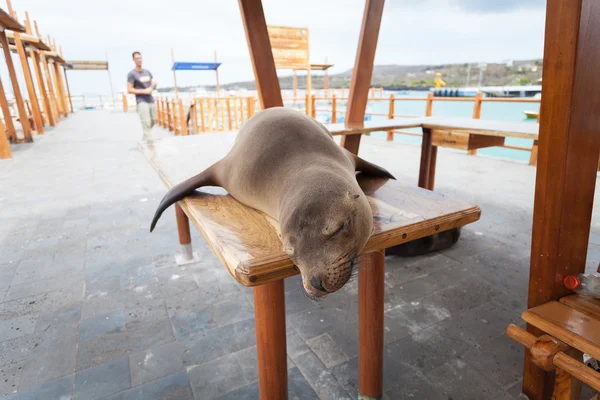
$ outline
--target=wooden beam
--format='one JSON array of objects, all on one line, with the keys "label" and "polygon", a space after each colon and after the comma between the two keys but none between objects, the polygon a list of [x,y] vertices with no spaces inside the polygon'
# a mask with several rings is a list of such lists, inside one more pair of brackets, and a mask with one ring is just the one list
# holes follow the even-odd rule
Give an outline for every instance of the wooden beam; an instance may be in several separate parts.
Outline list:
[{"label": "wooden beam", "polygon": [[11,115],[9,106],[3,86],[2,82],[0,80],[0,105],[5,122],[4,123],[9,141],[12,143],[16,143],[17,140],[15,127]]},{"label": "wooden beam", "polygon": [[7,37],[4,31],[0,31],[0,43],[3,49],[7,66],[9,73],[17,107],[18,115],[22,126],[25,142],[32,142],[33,140],[31,133],[31,128],[29,124],[29,120],[25,110],[23,98],[21,94],[12,57],[10,51]]},{"label": "wooden beam", "polygon": [[[67,76],[67,72],[65,68],[62,68],[64,74],[64,78],[67,92],[69,105],[70,105],[71,113],[72,113],[75,111],[72,103],[72,97],[70,92],[70,88],[68,82]],[[110,74],[109,77],[110,79]]]},{"label": "wooden beam", "polygon": [[[375,55],[380,26],[384,5],[384,0],[366,0],[357,52],[352,77],[345,121],[346,125],[357,125],[361,126],[364,122],[364,119],[373,69]],[[361,135],[342,136],[341,146],[353,153],[358,154]]]},{"label": "wooden beam", "polygon": [[[44,107],[45,114],[48,119],[48,121],[51,126],[55,126],[55,121],[51,106],[48,90],[46,88],[40,66],[41,62],[40,54],[37,52],[32,52],[34,63],[34,68],[37,79],[39,85]],[[52,84],[48,81],[48,88]]]},{"label": "wooden beam", "polygon": [[[600,98],[595,92],[600,86],[600,75],[596,73],[600,61],[600,3],[596,0],[548,0],[547,5],[543,71],[544,95],[541,101],[539,139],[539,154],[535,192],[528,304],[530,308],[559,298],[570,292],[561,284],[565,275],[583,272],[585,268],[600,147],[600,125],[597,112],[600,107]],[[523,391],[532,400],[550,399],[552,390],[552,376],[533,365],[526,350]],[[540,331],[529,325],[527,330],[537,336]]]},{"label": "wooden beam", "polygon": [[[9,142],[6,133],[4,125],[0,119],[0,159],[8,159],[12,158]],[[4,89],[0,79],[0,102],[2,102],[2,106],[3,114],[5,121],[9,121],[12,123],[10,112],[6,113],[6,110],[8,110],[8,103],[7,105]]]},{"label": "wooden beam", "polygon": [[[35,124],[35,129],[38,134],[43,134],[44,131],[42,118],[34,85],[24,45],[18,32],[14,32],[15,39],[15,43],[22,67],[25,81],[32,110],[33,117]],[[16,19],[16,14],[12,7],[10,0],[7,0],[7,4],[10,14]]]},{"label": "wooden beam", "polygon": [[[51,126],[55,126],[54,119],[50,105],[50,103],[40,67],[40,56],[39,51],[29,50],[29,54],[34,66],[34,71],[38,85],[39,92],[42,99],[42,103],[44,108],[44,113],[48,121]],[[33,36],[33,32],[31,23],[30,18],[28,12],[25,12],[25,23],[27,34]]]},{"label": "wooden beam", "polygon": [[[275,65],[263,10],[261,0],[239,0],[239,4],[253,67],[258,94],[262,109],[279,106],[283,106],[279,82],[277,77]],[[249,116],[254,112],[249,110]]]},{"label": "wooden beam", "polygon": [[[54,89],[54,85],[52,81],[48,63],[49,63],[43,51],[39,53],[41,65],[45,76],[47,85],[50,104],[51,113],[55,123],[59,122],[60,118],[58,110],[56,95]],[[36,35],[41,38],[39,27],[36,20],[34,24]]]},{"label": "wooden beam", "polygon": [[55,83],[57,87],[57,92],[59,96],[63,114],[65,117],[69,114],[64,83],[63,81],[60,64],[55,61],[54,64],[55,79]]}]

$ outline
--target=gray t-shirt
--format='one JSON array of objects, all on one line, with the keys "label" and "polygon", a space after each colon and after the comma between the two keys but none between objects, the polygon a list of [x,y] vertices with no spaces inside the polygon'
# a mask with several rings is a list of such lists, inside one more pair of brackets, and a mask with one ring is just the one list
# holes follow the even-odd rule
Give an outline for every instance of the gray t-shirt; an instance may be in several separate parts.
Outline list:
[{"label": "gray t-shirt", "polygon": [[[151,87],[151,81],[153,77],[149,70],[142,69],[142,71],[138,71],[134,69],[128,73],[127,80],[128,83],[132,83],[135,89],[145,89]],[[153,95],[144,95],[136,94],[136,103],[146,102],[147,103],[154,103]]]}]

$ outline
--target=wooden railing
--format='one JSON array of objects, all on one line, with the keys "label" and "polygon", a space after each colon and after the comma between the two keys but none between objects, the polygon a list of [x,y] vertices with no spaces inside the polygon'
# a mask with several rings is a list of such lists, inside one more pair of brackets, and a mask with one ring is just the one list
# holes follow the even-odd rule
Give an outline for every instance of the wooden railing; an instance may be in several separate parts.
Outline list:
[{"label": "wooden railing", "polygon": [[[184,105],[181,99],[157,98],[157,106],[158,124],[177,134],[195,134],[213,132],[236,131],[261,107],[254,96],[240,97],[227,97],[210,97],[194,98],[189,105]],[[396,101],[423,101],[425,105],[424,116],[432,116],[434,103],[438,101],[451,102],[473,102],[472,118],[479,119],[481,115],[482,105],[486,102],[504,102],[539,103],[541,99],[523,98],[486,98],[480,93],[473,97],[434,97],[432,92],[426,97],[395,97],[394,93],[387,97],[369,97],[368,102],[388,102],[388,113],[366,111],[366,115],[384,117],[391,119],[399,117],[418,117],[423,115],[409,115],[396,113]],[[316,118],[318,113],[330,113],[332,122],[337,121],[338,117],[347,112],[339,107],[347,101],[348,97],[336,95],[336,91],[332,90],[332,96],[305,95],[300,97],[283,97],[285,104],[294,103],[295,107],[300,107],[299,111],[307,113],[311,109],[311,117]],[[531,151],[530,164],[535,165],[537,161],[537,141],[531,147],[506,144],[501,147],[514,150]],[[421,133],[406,131],[388,131],[387,140],[392,142],[395,134],[401,134],[421,137]],[[318,102],[330,102],[330,108],[318,107]],[[372,90],[372,94],[379,93],[383,90]],[[476,150],[471,150],[468,154],[476,154]]]}]

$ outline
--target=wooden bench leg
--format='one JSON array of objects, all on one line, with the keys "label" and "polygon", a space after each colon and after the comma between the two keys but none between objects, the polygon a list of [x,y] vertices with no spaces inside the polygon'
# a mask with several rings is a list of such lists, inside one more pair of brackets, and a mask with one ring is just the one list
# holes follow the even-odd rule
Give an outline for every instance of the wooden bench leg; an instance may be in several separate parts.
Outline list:
[{"label": "wooden bench leg", "polygon": [[370,253],[361,257],[359,275],[359,399],[380,399],[383,391],[383,363],[384,329],[384,250]]},{"label": "wooden bench leg", "polygon": [[179,239],[181,247],[181,253],[175,256],[177,265],[184,265],[194,263],[199,261],[197,254],[193,252],[191,242],[191,237],[188,217],[181,208],[177,202],[175,208]]},{"label": "wooden bench leg", "polygon": [[287,359],[284,281],[278,280],[254,287],[254,298],[258,367],[260,400],[276,400],[287,399],[288,394],[287,383]]},{"label": "wooden bench leg", "polygon": [[433,190],[433,186],[435,178],[435,170],[437,155],[437,146],[432,146],[432,133],[430,129],[423,128],[423,132],[419,174],[418,185],[419,187]]}]

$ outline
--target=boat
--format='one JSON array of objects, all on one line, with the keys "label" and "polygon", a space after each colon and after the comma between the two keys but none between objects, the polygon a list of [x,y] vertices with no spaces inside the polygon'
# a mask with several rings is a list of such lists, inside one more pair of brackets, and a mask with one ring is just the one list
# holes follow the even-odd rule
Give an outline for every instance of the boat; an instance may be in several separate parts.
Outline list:
[{"label": "boat", "polygon": [[537,111],[525,110],[524,111],[524,112],[527,118],[530,119],[530,118],[537,119],[539,113]]}]

